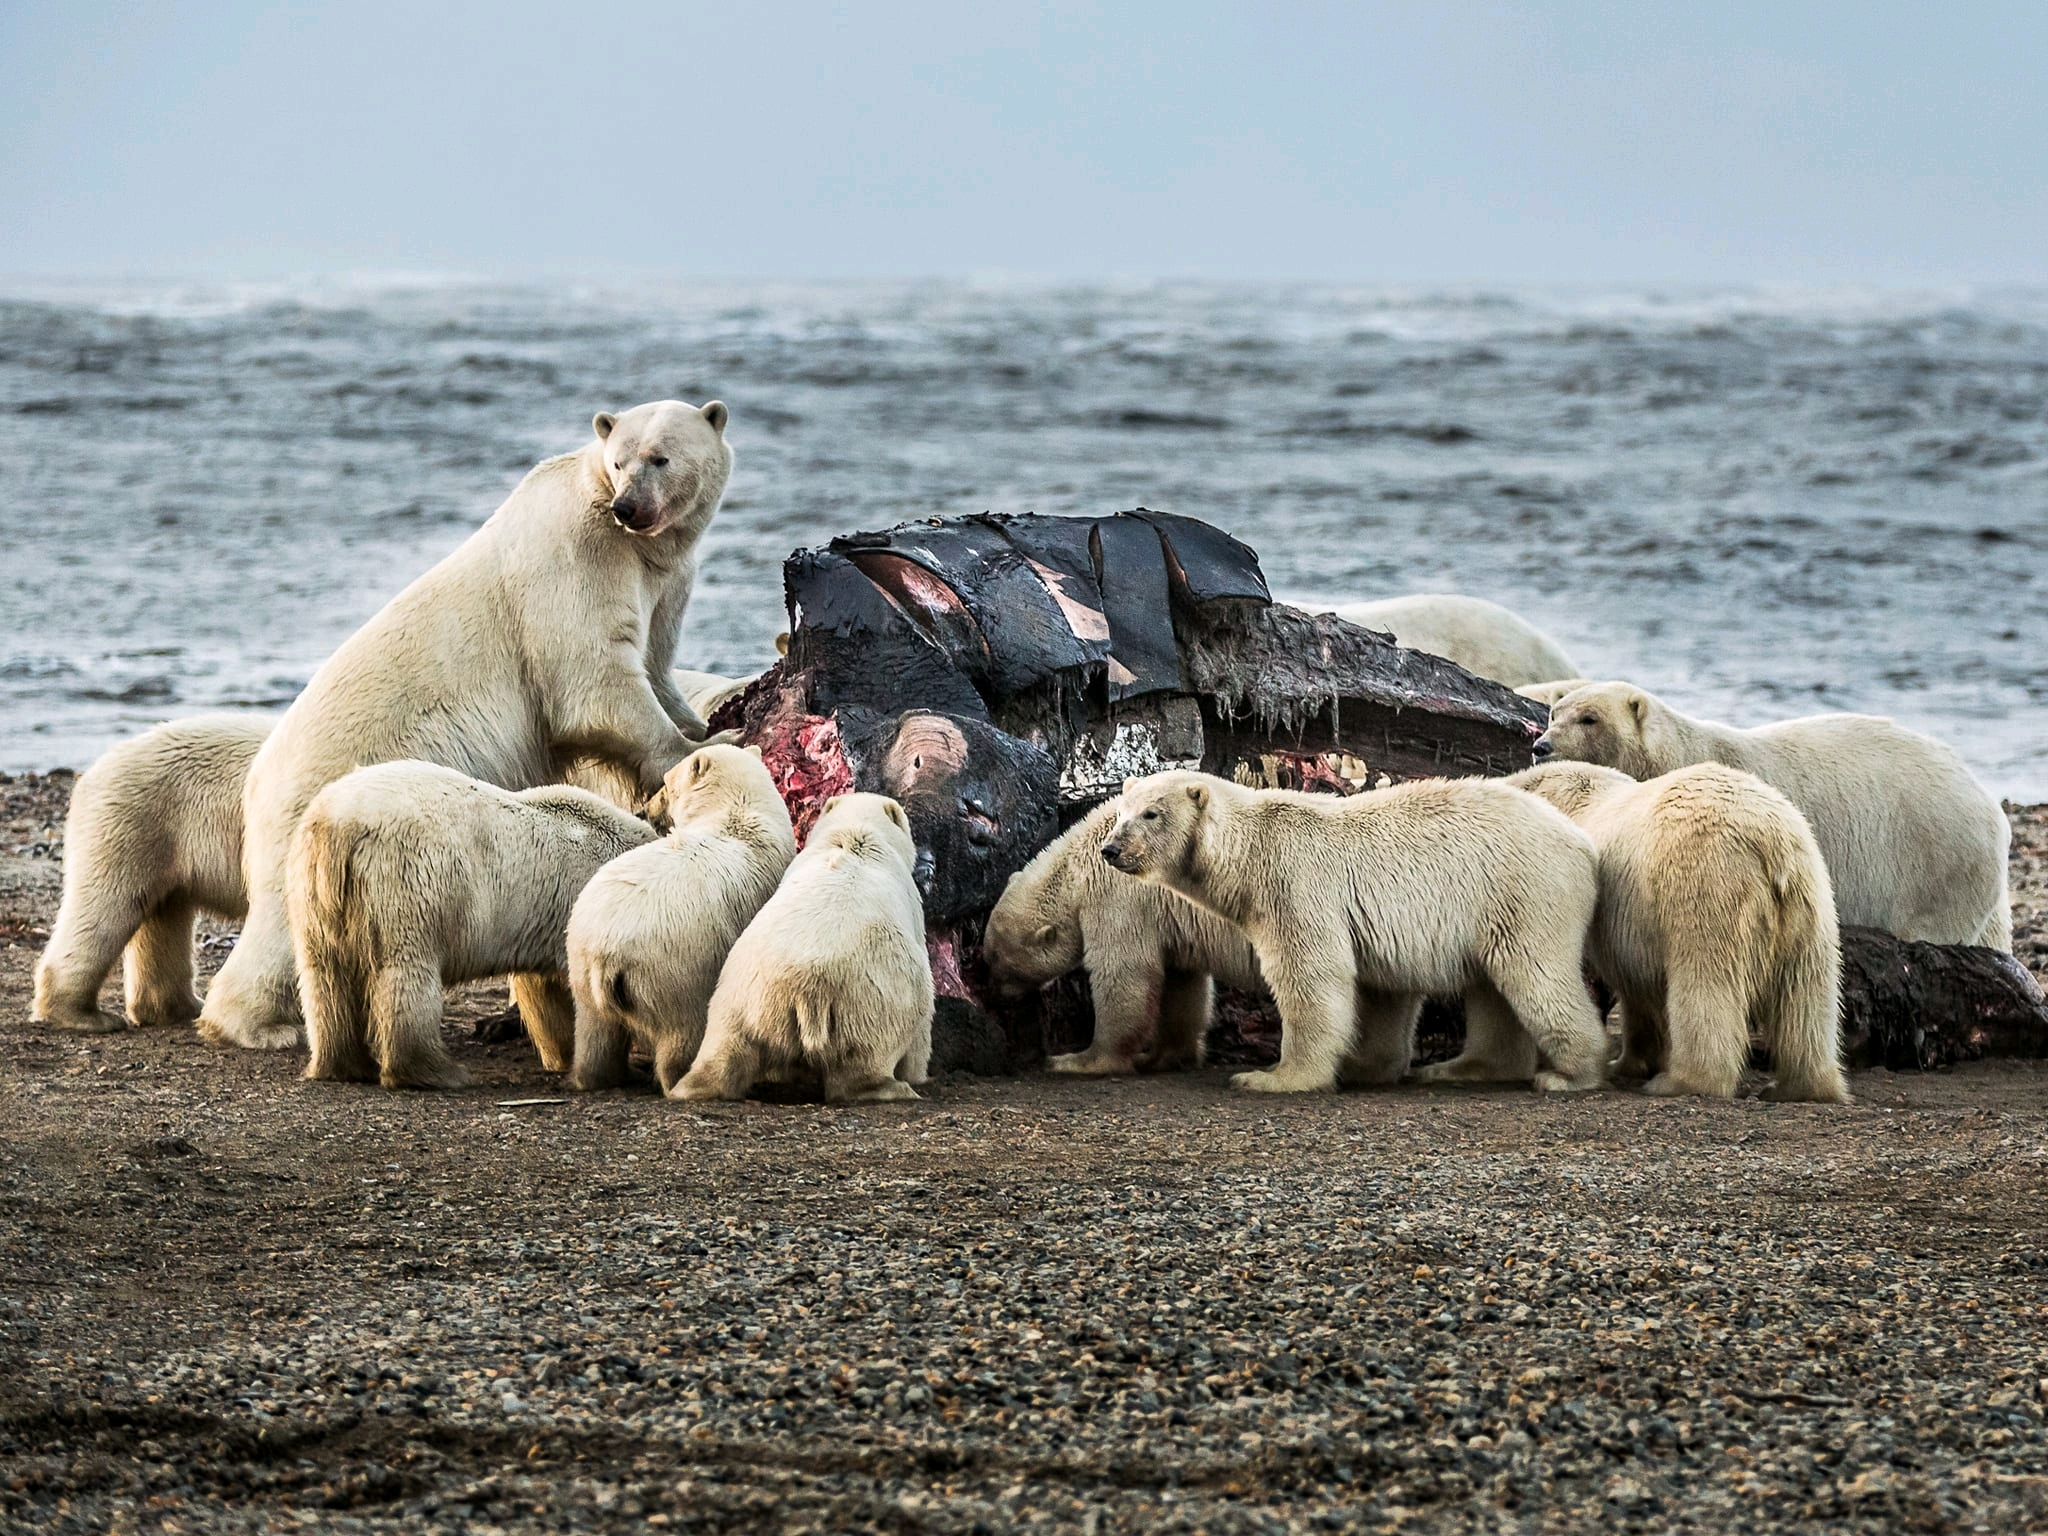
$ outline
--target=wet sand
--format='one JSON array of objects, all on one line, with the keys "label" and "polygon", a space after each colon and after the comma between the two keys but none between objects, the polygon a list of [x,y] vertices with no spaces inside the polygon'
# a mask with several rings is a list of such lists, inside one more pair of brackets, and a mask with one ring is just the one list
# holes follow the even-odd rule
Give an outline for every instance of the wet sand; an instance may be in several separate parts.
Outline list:
[{"label": "wet sand", "polygon": [[[520,1043],[477,1044],[471,1028],[505,1007],[501,987],[462,988],[448,1021],[478,1088],[433,1096],[300,1082],[298,1055],[221,1052],[181,1029],[76,1038],[27,1023],[30,971],[53,912],[65,779],[0,779],[0,1234],[0,1527],[68,1531],[722,1529],[845,1530],[2020,1530],[2048,1522],[2048,1063],[1995,1062],[1927,1076],[1857,1073],[1848,1108],[1408,1089],[1277,1102],[1232,1096],[1221,1073],[1117,1083],[949,1078],[906,1107],[671,1106],[650,1090],[569,1096]],[[2038,972],[2048,958],[2048,807],[2014,810],[2019,948]]]}]

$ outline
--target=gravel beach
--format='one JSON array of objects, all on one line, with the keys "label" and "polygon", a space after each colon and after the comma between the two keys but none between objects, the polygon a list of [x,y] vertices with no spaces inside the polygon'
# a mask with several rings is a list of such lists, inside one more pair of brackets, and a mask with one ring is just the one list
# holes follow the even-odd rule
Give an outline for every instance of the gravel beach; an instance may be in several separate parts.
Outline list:
[{"label": "gravel beach", "polygon": [[[30,971],[56,906],[63,776],[0,779],[0,1406],[0,1528],[53,1531],[733,1529],[786,1531],[1807,1530],[2017,1531],[2048,1528],[2048,1063],[2000,1062],[1923,1076],[1857,1073],[1852,1107],[1409,1089],[1277,1102],[1231,1095],[1221,1073],[1126,1082],[945,1078],[910,1106],[679,1106],[636,1090],[569,1096],[521,1044],[476,1044],[472,1024],[505,1008],[502,987],[463,988],[448,1015],[476,1089],[432,1096],[300,1082],[298,1055],[221,1052],[184,1029],[77,1038],[27,1023]],[[2048,807],[2013,808],[2020,953],[2048,969]]]}]

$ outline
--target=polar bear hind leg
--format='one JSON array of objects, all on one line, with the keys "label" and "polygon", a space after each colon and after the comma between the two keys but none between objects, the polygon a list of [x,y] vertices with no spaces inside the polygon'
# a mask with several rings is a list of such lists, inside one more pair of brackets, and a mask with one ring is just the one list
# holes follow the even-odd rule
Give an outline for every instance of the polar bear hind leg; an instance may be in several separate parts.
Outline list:
[{"label": "polar bear hind leg", "polygon": [[122,957],[123,947],[137,926],[131,893],[102,894],[94,889],[94,874],[81,873],[70,882],[48,945],[35,968],[32,1018],[58,1028],[83,1033],[113,1033],[127,1028],[127,1020],[99,1007],[99,994],[106,977]]},{"label": "polar bear hind leg", "polygon": [[1650,1096],[1665,1097],[1692,1094],[1713,1097],[1733,1097],[1750,1055],[1746,998],[1730,977],[1717,971],[1679,964],[1671,966],[1667,981],[1666,1016],[1669,1024],[1664,1068],[1643,1089]]},{"label": "polar bear hind leg", "polygon": [[122,955],[127,1017],[138,1026],[188,1025],[198,1018],[201,1004],[194,990],[193,944],[197,907],[185,893],[176,893],[166,899],[143,920]]},{"label": "polar bear hind leg", "polygon": [[575,1001],[565,976],[549,973],[523,973],[510,977],[510,992],[544,1070],[557,1073],[569,1071],[574,1059],[576,1034]]},{"label": "polar bear hind leg", "polygon": [[1458,1057],[1421,1068],[1415,1075],[1418,1082],[1487,1083],[1532,1081],[1539,1065],[1537,1044],[1517,1020],[1513,1008],[1490,982],[1481,977],[1468,986],[1464,995],[1465,1043]]},{"label": "polar bear hind leg", "polygon": [[388,1088],[454,1089],[469,1086],[471,1075],[449,1057],[441,1037],[442,982],[437,966],[415,962],[401,962],[384,965],[370,981],[370,1040],[381,1065],[380,1082]]},{"label": "polar bear hind leg", "polygon": [[197,1031],[212,1043],[251,1049],[283,1049],[298,1044],[300,1011],[290,930],[284,913],[282,895],[252,892],[250,908],[241,933],[226,963],[209,986]]},{"label": "polar bear hind leg", "polygon": [[1654,1076],[1662,1070],[1667,1054],[1667,1028],[1661,1004],[1645,999],[1622,997],[1619,1006],[1622,1041],[1621,1054],[1615,1065],[1613,1075],[1619,1080],[1640,1081]]},{"label": "polar bear hind leg", "polygon": [[1265,967],[1282,1023],[1281,1057],[1273,1069],[1235,1074],[1230,1081],[1235,1089],[1256,1092],[1298,1092],[1329,1091],[1335,1087],[1340,1066],[1352,1047],[1355,1024],[1355,980],[1349,975],[1296,977]]}]

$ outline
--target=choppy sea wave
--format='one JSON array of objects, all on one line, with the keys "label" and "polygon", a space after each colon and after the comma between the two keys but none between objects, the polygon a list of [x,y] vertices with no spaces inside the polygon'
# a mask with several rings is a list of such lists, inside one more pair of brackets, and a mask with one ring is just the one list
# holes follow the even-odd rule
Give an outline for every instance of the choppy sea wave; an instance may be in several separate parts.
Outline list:
[{"label": "choppy sea wave", "polygon": [[682,656],[710,671],[760,667],[782,622],[778,565],[790,549],[850,529],[982,508],[1094,513],[1141,504],[1214,520],[1257,547],[1277,591],[1328,598],[1458,589],[1506,601],[1559,636],[1588,672],[1636,679],[1693,712],[1750,724],[1826,708],[1883,711],[1952,741],[2000,793],[2048,800],[2048,291],[1848,289],[1561,290],[960,283],[502,287],[453,277],[383,277],[269,285],[12,283],[0,294],[0,768],[81,765],[121,733],[209,706],[281,708],[340,638],[484,517],[535,460],[583,441],[591,412],[664,396],[727,399],[740,466],[710,542]]}]

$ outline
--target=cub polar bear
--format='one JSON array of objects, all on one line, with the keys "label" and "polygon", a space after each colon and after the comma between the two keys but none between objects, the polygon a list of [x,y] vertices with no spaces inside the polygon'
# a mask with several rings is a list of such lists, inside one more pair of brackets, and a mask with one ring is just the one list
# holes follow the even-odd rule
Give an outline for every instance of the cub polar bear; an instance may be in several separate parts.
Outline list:
[{"label": "cub polar bear", "polygon": [[110,748],[76,781],[66,814],[63,898],[49,941],[36,967],[33,1018],[59,1027],[97,1033],[123,1028],[121,1019],[98,1010],[98,991],[117,958],[123,963],[127,1018],[139,1025],[187,1024],[199,1017],[200,1003],[194,991],[193,935],[196,912],[240,919],[247,907],[241,864],[243,780],[274,721],[220,713],[168,722]]},{"label": "cub polar bear", "polygon": [[[1598,1088],[1605,1066],[1605,1033],[1581,978],[1581,958],[1597,899],[1595,859],[1589,839],[1551,806],[1494,780],[1425,780],[1346,797],[1250,789],[1207,774],[1173,771],[1128,782],[1101,855],[1119,870],[1158,882],[1239,926],[1249,937],[1281,1015],[1283,1047],[1276,1069],[1238,1074],[1233,1085],[1257,1091],[1327,1090],[1341,1081],[1396,1082],[1409,1066],[1416,1017],[1424,995],[1465,994],[1468,1044],[1460,1057],[1419,1073],[1424,1080],[1532,1079],[1544,1091]],[[1550,1065],[1538,1072],[1538,1048]]]},{"label": "cub polar bear", "polygon": [[297,1037],[292,954],[284,902],[284,865],[292,832],[320,788],[361,765],[404,759],[431,760],[510,789],[547,783],[580,758],[621,768],[645,793],[705,735],[705,727],[678,692],[668,666],[694,578],[699,540],[723,493],[732,464],[725,405],[663,401],[595,417],[592,443],[535,467],[491,518],[454,552],[395,597],[321,666],[257,755],[246,784],[244,868],[250,907],[241,940],[209,990],[199,1027],[209,1039],[250,1047],[289,1045]]},{"label": "cub polar bear", "polygon": [[1489,678],[1512,688],[1575,676],[1578,668],[1552,639],[1516,614],[1488,600],[1456,594],[1417,594],[1332,607],[1329,611],[1349,623],[1393,635],[1399,645],[1448,659],[1474,675]]},{"label": "cub polar bear", "polygon": [[1826,860],[1840,923],[1880,929],[1909,940],[2011,949],[2012,934],[2006,874],[2010,827],[1999,805],[1978,785],[1959,756],[1943,743],[1879,717],[1830,713],[1745,730],[1688,718],[1642,690],[1619,682],[1596,682],[1574,690],[1553,704],[1549,728],[1533,746],[1535,757],[1596,763],[1646,780],[1695,763],[1716,762],[1751,773],[1784,794],[1803,813]]},{"label": "cub polar bear", "polygon": [[778,888],[734,944],[711,999],[705,1041],[675,1096],[687,1099],[738,1099],[756,1082],[802,1068],[819,1074],[829,1101],[912,1099],[929,1066],[934,995],[920,898],[913,879],[916,851],[903,808],[892,799],[864,792],[831,797]]},{"label": "cub polar bear", "polygon": [[790,817],[757,748],[719,745],[701,749],[670,770],[662,791],[672,829],[666,838],[620,855],[597,873],[576,900],[567,925],[568,969],[575,1002],[574,1088],[610,1088],[624,1081],[630,1039],[649,1045],[662,1092],[674,1091],[705,1037],[707,1006],[731,946],[775,890],[796,852]]},{"label": "cub polar bear", "polygon": [[575,1047],[573,1013],[560,977],[567,967],[564,931],[578,893],[605,863],[655,837],[650,825],[586,791],[561,784],[512,793],[436,764],[403,760],[360,769],[330,784],[311,801],[293,836],[288,863],[287,898],[311,1051],[306,1078],[380,1081],[386,1087],[452,1088],[467,1085],[469,1075],[447,1056],[440,1034],[442,991],[447,984],[511,973],[546,976],[551,985],[522,999],[522,1013],[545,1068],[567,1070]]},{"label": "cub polar bear", "polygon": [[1115,799],[1096,808],[1012,876],[985,926],[984,953],[999,991],[1033,989],[1085,965],[1094,1010],[1094,1036],[1086,1050],[1049,1058],[1052,1071],[1091,1074],[1170,1070],[1201,1065],[1212,1006],[1212,976],[1233,987],[1262,986],[1252,945],[1237,927],[1158,884],[1130,879],[1108,866],[1099,850],[1120,809]]},{"label": "cub polar bear", "polygon": [[1624,1039],[1622,1076],[1654,1071],[1646,1092],[1731,1097],[1749,1057],[1752,1020],[1772,1052],[1775,1081],[1768,1098],[1847,1102],[1840,1061],[1838,932],[1826,866],[1805,820],[1787,798],[1751,775],[1716,764],[1694,765],[1641,783],[1616,770],[1580,763],[1551,763],[1504,780],[1555,805],[1591,836],[1598,856],[1601,901],[1588,944],[1588,961],[1620,998]]}]

